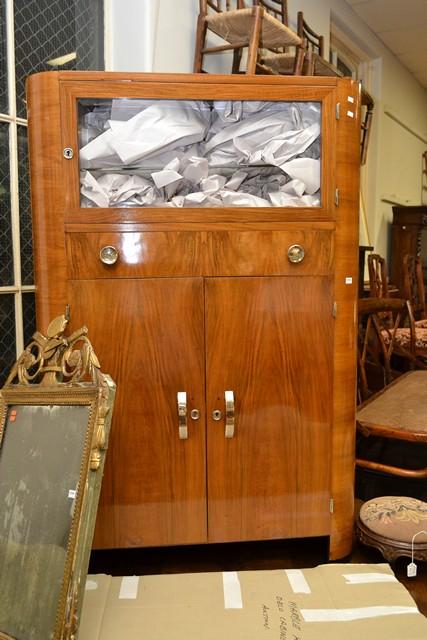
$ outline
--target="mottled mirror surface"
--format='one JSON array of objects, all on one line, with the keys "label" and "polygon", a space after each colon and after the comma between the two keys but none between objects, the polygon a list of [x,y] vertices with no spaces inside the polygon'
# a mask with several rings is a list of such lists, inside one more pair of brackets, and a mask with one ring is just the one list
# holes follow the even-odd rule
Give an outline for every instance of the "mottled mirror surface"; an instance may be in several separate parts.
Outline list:
[{"label": "mottled mirror surface", "polygon": [[53,638],[66,559],[66,554],[90,413],[90,406],[43,406],[9,405],[0,455],[0,632],[20,640],[46,640]]}]

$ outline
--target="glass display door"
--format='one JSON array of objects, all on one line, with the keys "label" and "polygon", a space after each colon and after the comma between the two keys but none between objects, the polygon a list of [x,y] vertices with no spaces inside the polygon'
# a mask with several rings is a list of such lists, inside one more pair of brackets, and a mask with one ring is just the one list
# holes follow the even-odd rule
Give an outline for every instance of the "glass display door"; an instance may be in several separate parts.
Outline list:
[{"label": "glass display door", "polygon": [[117,98],[113,99],[80,99],[78,103],[81,207],[319,207],[321,203],[321,102],[270,101],[162,100]]}]

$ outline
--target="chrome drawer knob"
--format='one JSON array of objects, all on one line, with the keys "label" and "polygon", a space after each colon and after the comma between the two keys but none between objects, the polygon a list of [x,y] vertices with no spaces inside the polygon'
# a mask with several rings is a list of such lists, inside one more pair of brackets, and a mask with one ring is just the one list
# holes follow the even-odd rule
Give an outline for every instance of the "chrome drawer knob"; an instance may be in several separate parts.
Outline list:
[{"label": "chrome drawer knob", "polygon": [[289,247],[287,252],[288,258],[291,263],[299,263],[303,261],[305,254],[304,248],[301,245],[295,244]]},{"label": "chrome drawer knob", "polygon": [[113,246],[104,246],[100,251],[99,255],[101,262],[107,265],[111,265],[116,263],[118,259],[119,255],[119,251]]}]

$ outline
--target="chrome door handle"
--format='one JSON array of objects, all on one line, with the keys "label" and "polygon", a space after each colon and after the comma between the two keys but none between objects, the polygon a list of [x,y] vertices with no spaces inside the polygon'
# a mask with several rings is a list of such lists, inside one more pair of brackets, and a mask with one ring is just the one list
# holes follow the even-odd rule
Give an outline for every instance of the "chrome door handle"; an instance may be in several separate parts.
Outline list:
[{"label": "chrome door handle", "polygon": [[179,439],[188,439],[187,414],[187,395],[185,391],[181,391],[177,393],[178,422],[179,432]]},{"label": "chrome door handle", "polygon": [[225,438],[234,438],[235,420],[235,416],[234,393],[232,390],[226,390],[225,393]]}]

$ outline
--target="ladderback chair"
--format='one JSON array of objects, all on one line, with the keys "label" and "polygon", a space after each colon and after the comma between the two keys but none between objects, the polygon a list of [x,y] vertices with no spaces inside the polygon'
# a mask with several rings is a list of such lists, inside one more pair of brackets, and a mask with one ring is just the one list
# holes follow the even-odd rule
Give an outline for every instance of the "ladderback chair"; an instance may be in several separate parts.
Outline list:
[{"label": "ladderback chair", "polygon": [[378,254],[373,253],[368,255],[368,271],[369,277],[370,297],[387,298],[388,296],[388,279],[386,262],[384,258]]},{"label": "ladderback chair", "polygon": [[427,328],[427,314],[425,294],[425,288],[422,262],[421,257],[409,254],[405,254],[403,261],[404,295],[411,303],[414,314],[416,327]]},{"label": "ladderback chair", "polygon": [[[342,76],[341,72],[324,58],[324,36],[316,33],[308,24],[305,19],[302,10],[297,13],[297,34],[301,40],[300,48],[303,53],[303,75]],[[270,68],[275,72],[281,74],[288,74],[292,60],[286,51],[277,55],[266,53],[261,60],[262,64]]]},{"label": "ladderback chair", "polygon": [[415,359],[413,356],[414,344],[411,328],[404,327],[410,311],[406,301],[399,299],[377,298],[364,298],[359,300],[358,363],[358,402],[366,401],[377,391],[389,384],[400,375],[400,371],[394,371],[392,364],[392,354],[400,349],[400,334],[403,330],[408,336],[407,347],[398,353],[412,365]]},{"label": "ladderback chair", "polygon": [[303,71],[304,75],[318,76],[330,76],[334,77],[343,75],[336,66],[329,62],[325,57],[324,36],[316,33],[309,25],[305,19],[302,10],[297,15],[297,32],[303,41],[303,45],[305,49],[306,53]]},{"label": "ladderback chair", "polygon": [[[288,47],[295,47],[291,74],[300,75],[302,70],[301,38],[288,27],[287,0],[254,0],[251,6],[247,5],[244,0],[199,0],[200,9],[198,18],[193,72],[198,73],[204,72],[203,64],[205,55],[218,54],[228,51],[233,51],[232,73],[239,73],[243,50],[247,49],[246,67],[245,72],[249,74],[255,74],[259,70],[264,73],[274,73],[269,69],[261,66],[259,58],[262,49],[283,51]],[[220,37],[224,43],[215,46],[207,43],[209,31]]]}]

